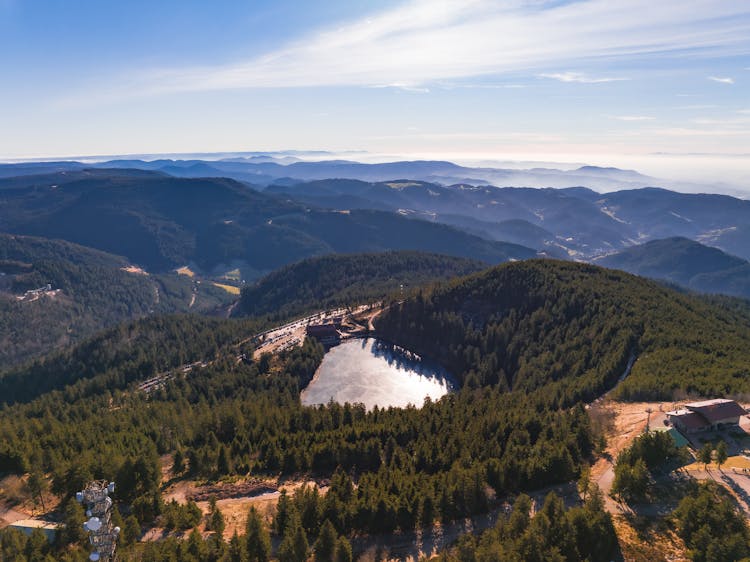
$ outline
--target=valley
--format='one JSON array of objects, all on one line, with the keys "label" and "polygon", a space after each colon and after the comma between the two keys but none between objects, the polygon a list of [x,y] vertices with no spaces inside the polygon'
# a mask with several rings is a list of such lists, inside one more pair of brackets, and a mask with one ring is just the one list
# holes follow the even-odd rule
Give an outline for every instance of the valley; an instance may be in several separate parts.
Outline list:
[{"label": "valley", "polygon": [[0,562],[750,562],[750,3],[736,0],[615,0],[230,2],[0,2],[0,199]]},{"label": "valley", "polygon": [[[268,185],[264,190],[228,179],[170,177],[152,170],[85,169],[0,179],[9,234],[0,236],[2,288],[29,324],[48,322],[50,335],[66,329],[65,338],[41,340],[0,368],[0,466],[6,522],[37,513],[70,529],[76,510],[66,498],[88,478],[116,478],[124,560],[156,561],[194,547],[223,553],[254,525],[276,553],[292,533],[318,540],[325,530],[363,559],[439,556],[448,561],[502,543],[517,555],[529,540],[552,556],[552,536],[566,535],[567,559],[676,560],[688,556],[680,506],[708,494],[728,510],[746,510],[744,458],[736,445],[722,472],[686,461],[649,475],[646,495],[635,499],[623,496],[618,460],[652,434],[643,432],[645,408],[658,425],[658,405],[699,396],[744,396],[748,391],[746,342],[750,335],[745,259],[705,245],[707,232],[736,232],[720,221],[745,221],[745,202],[642,188],[602,194],[581,188],[551,190],[403,181],[319,180]],[[17,317],[9,317],[8,333],[21,334]],[[54,307],[68,306],[68,320],[58,321]],[[41,446],[52,438],[57,443],[52,456]],[[527,518],[523,533],[511,521]],[[575,485],[588,473],[589,489]],[[644,204],[652,217],[638,218]],[[679,237],[652,239],[675,231]]]}]

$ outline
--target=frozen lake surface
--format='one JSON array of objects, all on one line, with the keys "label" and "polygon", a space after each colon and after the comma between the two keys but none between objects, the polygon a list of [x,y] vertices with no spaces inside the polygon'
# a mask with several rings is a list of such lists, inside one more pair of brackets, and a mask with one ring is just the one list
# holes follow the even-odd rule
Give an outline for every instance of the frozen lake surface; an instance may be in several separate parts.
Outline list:
[{"label": "frozen lake surface", "polygon": [[410,404],[421,407],[426,396],[436,400],[455,389],[455,383],[448,373],[438,365],[421,359],[407,351],[373,338],[348,340],[331,349],[325,356],[311,383],[302,391],[301,400],[303,405],[327,404],[331,399],[338,403],[363,403],[369,410],[376,405],[380,407],[404,407]]}]

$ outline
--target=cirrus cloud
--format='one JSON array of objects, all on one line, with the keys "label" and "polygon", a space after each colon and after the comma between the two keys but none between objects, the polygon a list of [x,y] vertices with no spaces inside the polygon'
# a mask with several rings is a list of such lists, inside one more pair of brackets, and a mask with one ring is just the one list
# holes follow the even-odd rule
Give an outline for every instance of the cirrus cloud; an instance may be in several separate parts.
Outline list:
[{"label": "cirrus cloud", "polygon": [[[621,77],[591,76],[583,72],[557,71],[561,67],[595,68],[611,61],[632,61],[641,59],[731,56],[750,54],[750,5],[732,0],[666,0],[655,3],[651,0],[582,0],[566,3],[549,0],[412,0],[352,22],[311,33],[276,49],[243,60],[219,61],[213,65],[129,70],[124,77],[114,79],[100,97],[125,97],[188,91],[228,90],[246,88],[292,88],[296,87],[405,85],[409,88],[422,88],[435,82],[508,74],[535,75],[567,82],[592,84],[625,80]],[[729,79],[710,77],[726,84]]]},{"label": "cirrus cloud", "polygon": [[716,82],[724,84],[733,85],[735,82],[733,78],[729,77],[720,77],[710,76],[706,79]]}]

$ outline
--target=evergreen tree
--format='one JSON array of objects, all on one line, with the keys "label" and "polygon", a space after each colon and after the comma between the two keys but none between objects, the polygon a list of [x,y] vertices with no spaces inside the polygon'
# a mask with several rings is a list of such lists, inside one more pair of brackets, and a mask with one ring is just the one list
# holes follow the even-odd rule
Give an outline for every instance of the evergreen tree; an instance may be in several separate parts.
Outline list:
[{"label": "evergreen tree", "polygon": [[120,539],[125,546],[132,544],[140,538],[141,532],[140,524],[136,516],[131,514],[125,520]]},{"label": "evergreen tree", "polygon": [[46,512],[46,508],[44,500],[44,494],[48,488],[48,483],[42,473],[37,469],[33,469],[30,474],[27,483],[33,502],[35,506],[39,504],[42,506],[42,510]]},{"label": "evergreen tree", "polygon": [[280,562],[306,562],[309,552],[309,545],[306,534],[296,514],[289,522],[286,527],[285,532],[278,551],[278,557]]},{"label": "evergreen tree", "polygon": [[294,508],[285,489],[282,488],[276,508],[276,514],[273,521],[276,534],[280,536],[284,536],[287,527],[290,520],[293,516],[292,515]]},{"label": "evergreen tree", "polygon": [[701,448],[698,452],[698,461],[704,464],[704,470],[707,470],[707,465],[711,463],[712,461],[713,446],[710,442],[706,442]]},{"label": "evergreen tree", "polygon": [[225,529],[225,520],[223,515],[217,504],[215,496],[210,499],[210,508],[207,525],[207,530],[213,531],[217,537],[223,537],[223,533]]},{"label": "evergreen tree", "polygon": [[341,536],[338,540],[336,546],[334,562],[352,562],[352,548],[350,543],[345,536]]},{"label": "evergreen tree", "polygon": [[245,542],[248,562],[266,562],[270,559],[271,551],[271,541],[261,516],[255,507],[251,507],[248,516],[246,527]]},{"label": "evergreen tree", "polygon": [[332,523],[328,520],[326,520],[321,527],[319,535],[314,547],[315,551],[315,558],[316,562],[334,562],[335,551],[337,544],[337,539],[338,535]]},{"label": "evergreen tree", "polygon": [[74,544],[80,545],[85,543],[87,534],[83,528],[83,524],[85,520],[85,515],[83,507],[71,496],[65,503],[63,509],[63,529],[58,535],[61,545]]},{"label": "evergreen tree", "polygon": [[722,466],[727,460],[728,456],[727,446],[725,441],[721,440],[717,445],[716,450],[716,463],[720,471]]},{"label": "evergreen tree", "polygon": [[173,456],[173,465],[172,470],[175,475],[181,475],[185,470],[185,456],[182,448],[177,448]]},{"label": "evergreen tree", "polygon": [[222,444],[219,449],[217,460],[217,471],[219,475],[227,475],[231,473],[231,463],[226,449]]},{"label": "evergreen tree", "polygon": [[239,537],[236,530],[235,530],[230,540],[227,555],[226,562],[248,562],[248,558],[242,541]]}]

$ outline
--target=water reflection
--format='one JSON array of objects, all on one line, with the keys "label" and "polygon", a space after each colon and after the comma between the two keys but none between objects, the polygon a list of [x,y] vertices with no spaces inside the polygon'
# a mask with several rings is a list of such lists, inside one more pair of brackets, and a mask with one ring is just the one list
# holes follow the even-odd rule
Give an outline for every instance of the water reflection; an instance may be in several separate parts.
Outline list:
[{"label": "water reflection", "polygon": [[324,404],[332,400],[339,403],[363,403],[366,408],[395,406],[404,407],[410,404],[421,406],[426,396],[436,400],[454,389],[455,385],[449,374],[439,366],[423,359],[407,350],[373,338],[345,342],[329,351],[324,358],[313,380],[301,394],[301,402],[306,405]]}]

